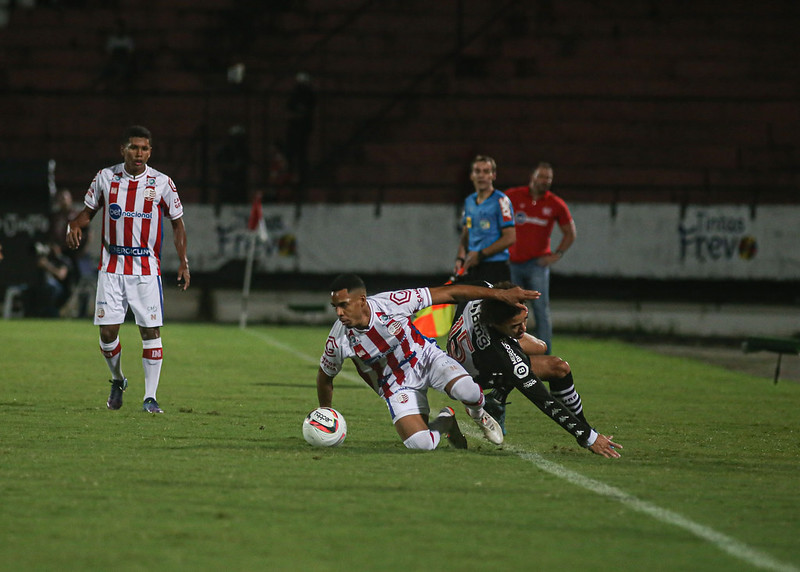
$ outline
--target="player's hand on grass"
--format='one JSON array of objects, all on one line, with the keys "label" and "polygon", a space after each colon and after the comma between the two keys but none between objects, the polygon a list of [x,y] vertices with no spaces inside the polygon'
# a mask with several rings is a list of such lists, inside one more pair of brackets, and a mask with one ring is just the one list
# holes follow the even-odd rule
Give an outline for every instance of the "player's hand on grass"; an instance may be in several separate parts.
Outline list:
[{"label": "player's hand on grass", "polygon": [[588,449],[595,454],[610,458],[620,458],[621,454],[616,450],[624,448],[620,444],[613,442],[613,436],[606,437],[606,435],[598,434],[597,438],[593,444]]}]

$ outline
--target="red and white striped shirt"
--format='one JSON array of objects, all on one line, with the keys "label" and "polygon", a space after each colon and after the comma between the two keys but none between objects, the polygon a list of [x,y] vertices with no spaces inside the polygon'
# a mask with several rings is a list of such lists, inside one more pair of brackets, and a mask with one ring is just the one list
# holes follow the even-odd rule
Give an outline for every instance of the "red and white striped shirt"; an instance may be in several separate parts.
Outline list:
[{"label": "red and white striped shirt", "polygon": [[411,323],[411,317],[418,311],[431,305],[430,290],[425,288],[380,293],[366,298],[371,311],[369,326],[363,330],[345,326],[339,321],[332,327],[319,365],[326,375],[333,377],[341,371],[344,360],[349,358],[353,361],[360,376],[382,397],[388,397],[400,390],[406,381],[413,380],[416,385],[419,376],[411,375],[412,370],[421,358],[423,349],[433,342],[421,334]]},{"label": "red and white striped shirt", "polygon": [[160,275],[160,258],[163,234],[162,217],[172,220],[182,217],[183,208],[173,181],[166,175],[148,166],[142,174],[134,177],[125,172],[124,163],[100,170],[92,182],[84,198],[85,205],[94,211],[103,206],[102,256],[98,269],[110,273],[129,275]]}]

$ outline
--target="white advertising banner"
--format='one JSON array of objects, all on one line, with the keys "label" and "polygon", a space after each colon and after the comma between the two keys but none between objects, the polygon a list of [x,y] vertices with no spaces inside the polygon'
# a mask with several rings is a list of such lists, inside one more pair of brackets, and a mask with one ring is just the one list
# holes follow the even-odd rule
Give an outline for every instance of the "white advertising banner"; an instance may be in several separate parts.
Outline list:
[{"label": "white advertising banner", "polygon": [[[578,203],[569,205],[576,222],[577,240],[553,271],[561,274],[615,278],[800,280],[800,207],[783,205],[761,206],[754,210],[738,205],[689,206],[684,209],[672,204],[618,204],[614,210],[609,205]],[[459,234],[459,211],[451,205],[383,205],[378,213],[373,205],[343,205],[317,204],[304,206],[298,218],[293,205],[263,206],[269,238],[256,249],[256,272],[336,273],[349,271],[367,274],[446,274],[451,271]],[[225,206],[217,214],[211,205],[185,205],[185,220],[188,236],[190,265],[193,271],[214,272],[232,260],[244,260],[247,252],[249,206]],[[167,223],[163,251],[165,270],[176,271],[177,261]],[[560,230],[553,230],[554,247],[560,239]]]},{"label": "white advertising banner", "polygon": [[[614,214],[609,205],[589,204],[570,205],[577,229],[577,240],[566,256],[553,270],[563,274],[611,277],[673,279],[725,279],[800,280],[800,207],[783,205],[760,206],[752,212],[748,206],[733,205],[689,206],[682,210],[679,205],[635,204],[619,204]],[[554,236],[559,237],[559,230],[554,230]]]}]

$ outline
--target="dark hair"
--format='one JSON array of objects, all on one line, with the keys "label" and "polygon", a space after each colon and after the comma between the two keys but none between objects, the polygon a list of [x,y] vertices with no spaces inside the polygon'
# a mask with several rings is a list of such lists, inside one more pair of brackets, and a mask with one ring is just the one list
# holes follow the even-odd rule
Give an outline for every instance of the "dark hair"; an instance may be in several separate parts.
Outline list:
[{"label": "dark hair", "polygon": [[146,138],[152,147],[152,136],[150,131],[146,127],[139,125],[134,125],[127,128],[123,134],[121,142],[124,146],[128,143],[131,138]]},{"label": "dark hair", "polygon": [[352,291],[361,289],[366,291],[366,286],[361,278],[355,274],[339,274],[330,285],[330,292],[336,292],[342,290]]},{"label": "dark hair", "polygon": [[552,165],[548,162],[540,161],[537,165],[530,173],[534,173],[538,170],[542,168],[551,170],[552,172],[553,168]]},{"label": "dark hair", "polygon": [[[509,304],[499,300],[488,298],[482,300],[481,305],[480,321],[487,325],[498,325],[503,323],[522,312],[517,306]],[[494,289],[509,289],[517,286],[509,281],[504,281],[494,285]]]}]

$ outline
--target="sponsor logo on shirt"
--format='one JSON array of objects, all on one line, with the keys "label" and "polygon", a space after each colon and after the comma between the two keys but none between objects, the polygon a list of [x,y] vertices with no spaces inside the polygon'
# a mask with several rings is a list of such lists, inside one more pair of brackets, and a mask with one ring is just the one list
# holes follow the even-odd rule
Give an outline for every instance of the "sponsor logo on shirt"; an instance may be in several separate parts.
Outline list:
[{"label": "sponsor logo on shirt", "polygon": [[116,203],[110,205],[109,210],[109,215],[112,220],[118,220],[123,217],[127,218],[152,219],[152,213],[146,213],[135,211],[123,211],[121,206]]},{"label": "sponsor logo on shirt", "polygon": [[149,256],[150,250],[145,247],[136,247],[113,245],[107,245],[108,252],[113,255],[126,256],[136,256],[138,257]]},{"label": "sponsor logo on shirt", "polygon": [[515,223],[519,225],[524,224],[532,224],[540,226],[546,226],[549,222],[545,219],[540,218],[533,216],[528,216],[525,212],[520,211],[515,214]]},{"label": "sponsor logo on shirt", "polygon": [[506,197],[502,197],[499,201],[499,203],[503,220],[506,221],[511,220],[511,205],[510,200]]},{"label": "sponsor logo on shirt", "polygon": [[[505,349],[513,367],[514,374],[519,378],[523,379],[528,376],[529,368],[520,355],[515,352],[509,343],[504,340],[500,342]],[[529,387],[535,384],[535,380],[533,383],[527,382],[524,387]]]}]

